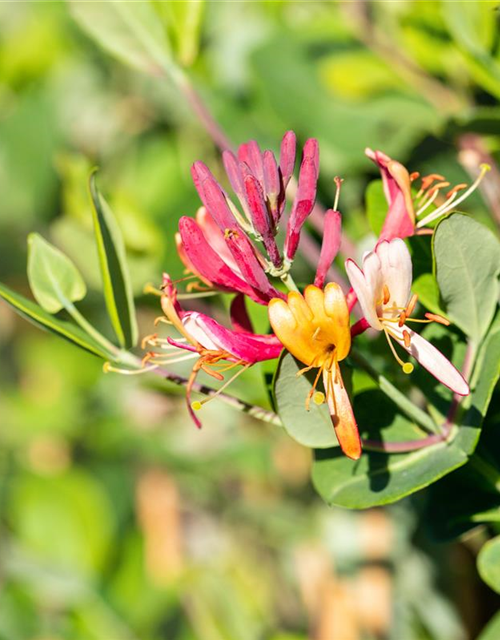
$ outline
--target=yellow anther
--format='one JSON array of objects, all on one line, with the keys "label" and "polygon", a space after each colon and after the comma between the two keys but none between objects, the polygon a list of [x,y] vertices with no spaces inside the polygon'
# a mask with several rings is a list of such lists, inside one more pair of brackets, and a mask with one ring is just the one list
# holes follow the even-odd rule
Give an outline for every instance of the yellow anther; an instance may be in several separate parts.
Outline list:
[{"label": "yellow anther", "polygon": [[414,368],[413,364],[409,362],[407,362],[403,364],[402,369],[405,374],[410,374],[413,372]]},{"label": "yellow anther", "polygon": [[314,404],[319,405],[323,404],[325,401],[325,396],[324,392],[316,391],[313,396],[313,400]]}]

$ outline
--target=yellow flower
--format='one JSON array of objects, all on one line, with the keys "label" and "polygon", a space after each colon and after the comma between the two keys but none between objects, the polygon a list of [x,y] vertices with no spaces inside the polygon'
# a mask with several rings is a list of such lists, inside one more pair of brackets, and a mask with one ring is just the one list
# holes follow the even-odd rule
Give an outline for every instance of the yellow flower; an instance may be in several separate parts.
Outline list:
[{"label": "yellow flower", "polygon": [[[361,444],[355,419],[347,392],[342,380],[339,364],[349,353],[351,342],[348,305],[339,284],[329,282],[323,290],[313,285],[307,286],[303,295],[298,292],[290,292],[286,301],[275,298],[270,301],[268,309],[270,322],[274,332],[280,341],[291,354],[307,366],[298,373],[298,376],[314,368],[319,369],[313,386],[306,400],[307,410],[311,399],[319,403],[326,397],[336,434],[343,452],[352,459],[358,459],[361,454]],[[323,376],[324,394],[315,391],[321,375]]]}]

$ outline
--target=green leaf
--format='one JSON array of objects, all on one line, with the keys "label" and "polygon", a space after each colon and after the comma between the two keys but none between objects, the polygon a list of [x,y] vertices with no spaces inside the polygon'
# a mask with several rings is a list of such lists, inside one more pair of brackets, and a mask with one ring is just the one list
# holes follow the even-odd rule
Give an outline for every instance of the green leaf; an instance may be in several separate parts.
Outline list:
[{"label": "green leaf", "polygon": [[479,553],[477,563],[478,572],[483,580],[491,588],[498,593],[500,593],[500,536],[497,536],[484,544]]},{"label": "green leaf", "polygon": [[176,47],[176,54],[181,64],[185,66],[190,66],[195,60],[198,55],[202,20],[205,7],[205,0],[192,0],[188,2],[158,3],[158,10],[167,17],[167,23]]},{"label": "green leaf", "polygon": [[500,636],[500,611],[490,620],[477,639],[478,640],[497,640]]},{"label": "green leaf", "polygon": [[113,355],[105,350],[94,340],[78,327],[69,322],[58,319],[30,300],[19,294],[14,292],[4,285],[0,283],[0,297],[13,307],[17,313],[40,328],[47,330],[71,342],[77,346],[104,359],[114,359]]},{"label": "green leaf", "polygon": [[436,277],[448,316],[457,326],[478,345],[488,329],[494,314],[498,299],[498,277],[500,273],[500,243],[488,229],[471,218],[461,214],[453,214],[440,222],[433,237]]},{"label": "green leaf", "polygon": [[71,260],[58,249],[45,240],[39,234],[33,233],[28,236],[28,265],[27,269],[28,277],[33,294],[38,303],[47,311],[51,313],[58,313],[61,309],[71,307],[71,303],[83,299],[86,294],[86,286],[79,272]]},{"label": "green leaf", "polygon": [[366,213],[370,227],[374,234],[378,237],[384,224],[388,209],[388,205],[384,193],[382,180],[376,180],[369,183],[365,193],[366,207]]},{"label": "green leaf", "polygon": [[312,371],[300,376],[296,374],[305,367],[289,353],[285,351],[281,356],[275,376],[274,389],[277,409],[285,429],[292,438],[304,446],[319,448],[336,446],[338,444],[328,409],[325,403],[319,406],[311,402],[309,413],[305,408],[305,401],[313,383],[316,372]]},{"label": "green leaf", "polygon": [[85,0],[69,0],[72,15],[83,29],[102,47],[127,64],[142,71],[155,76],[164,72],[173,70],[169,45],[161,22],[151,3],[147,1],[137,2],[131,2],[127,0],[115,0],[108,2],[89,2]]},{"label": "green leaf", "polygon": [[98,191],[94,172],[90,179],[90,190],[93,206],[93,219],[105,299],[109,317],[117,337],[122,346],[128,348],[135,346],[138,338],[138,332],[133,295],[126,260],[125,248],[121,232],[109,207]]}]

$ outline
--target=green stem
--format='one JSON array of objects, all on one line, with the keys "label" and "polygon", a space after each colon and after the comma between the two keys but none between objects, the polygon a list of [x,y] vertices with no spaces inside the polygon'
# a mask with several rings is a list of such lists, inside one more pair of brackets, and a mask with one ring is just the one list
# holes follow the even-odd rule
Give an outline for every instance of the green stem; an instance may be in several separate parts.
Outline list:
[{"label": "green stem", "polygon": [[289,272],[288,272],[283,275],[280,278],[289,291],[294,291],[298,292],[299,290],[293,279],[293,278]]},{"label": "green stem", "polygon": [[350,356],[379,386],[382,392],[386,394],[401,410],[405,414],[428,432],[434,434],[439,433],[439,428],[429,414],[424,411],[415,405],[405,394],[400,391],[382,375],[378,373],[364,357],[352,348]]},{"label": "green stem", "polygon": [[121,353],[128,353],[120,351],[120,349],[106,338],[85,319],[85,318],[71,302],[64,307],[81,328],[90,336],[118,360]]}]

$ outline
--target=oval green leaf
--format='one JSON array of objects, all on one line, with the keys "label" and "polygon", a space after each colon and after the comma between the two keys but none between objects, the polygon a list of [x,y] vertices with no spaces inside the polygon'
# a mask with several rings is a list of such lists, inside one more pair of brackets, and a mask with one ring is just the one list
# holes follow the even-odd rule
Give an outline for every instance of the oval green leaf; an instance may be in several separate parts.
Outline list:
[{"label": "oval green leaf", "polygon": [[500,536],[497,536],[484,544],[479,553],[477,563],[478,572],[485,583],[492,589],[498,593],[500,593]]},{"label": "oval green leaf", "polygon": [[30,300],[12,290],[0,283],[0,297],[12,306],[17,313],[40,328],[51,332],[65,339],[79,347],[95,355],[107,360],[109,359],[113,360],[115,356],[104,349],[85,332],[78,327],[66,321],[58,319]]},{"label": "oval green leaf", "polygon": [[100,194],[97,187],[95,173],[90,176],[90,191],[93,207],[93,220],[104,293],[108,314],[118,340],[121,346],[128,348],[135,346],[138,338],[138,332],[134,301],[126,259],[125,248],[123,238],[114,216],[106,202]]},{"label": "oval green leaf", "polygon": [[114,0],[107,2],[91,2],[84,0],[70,0],[71,13],[82,28],[101,46],[122,61],[137,69],[152,75],[158,75],[167,70],[172,70],[172,63],[169,45],[166,37],[164,28],[152,4],[146,0],[139,2],[131,2],[127,0]]},{"label": "oval green leaf", "polygon": [[453,214],[440,222],[433,237],[433,246],[436,276],[442,298],[449,318],[478,345],[488,329],[496,309],[499,291],[498,278],[500,271],[500,244],[491,231],[468,216],[460,214]]},{"label": "oval green leaf", "polygon": [[28,236],[28,262],[27,273],[31,289],[35,298],[42,308],[51,313],[58,313],[61,309],[71,307],[71,303],[83,299],[86,294],[86,286],[81,275],[73,263],[68,257],[38,234],[33,233]]}]

